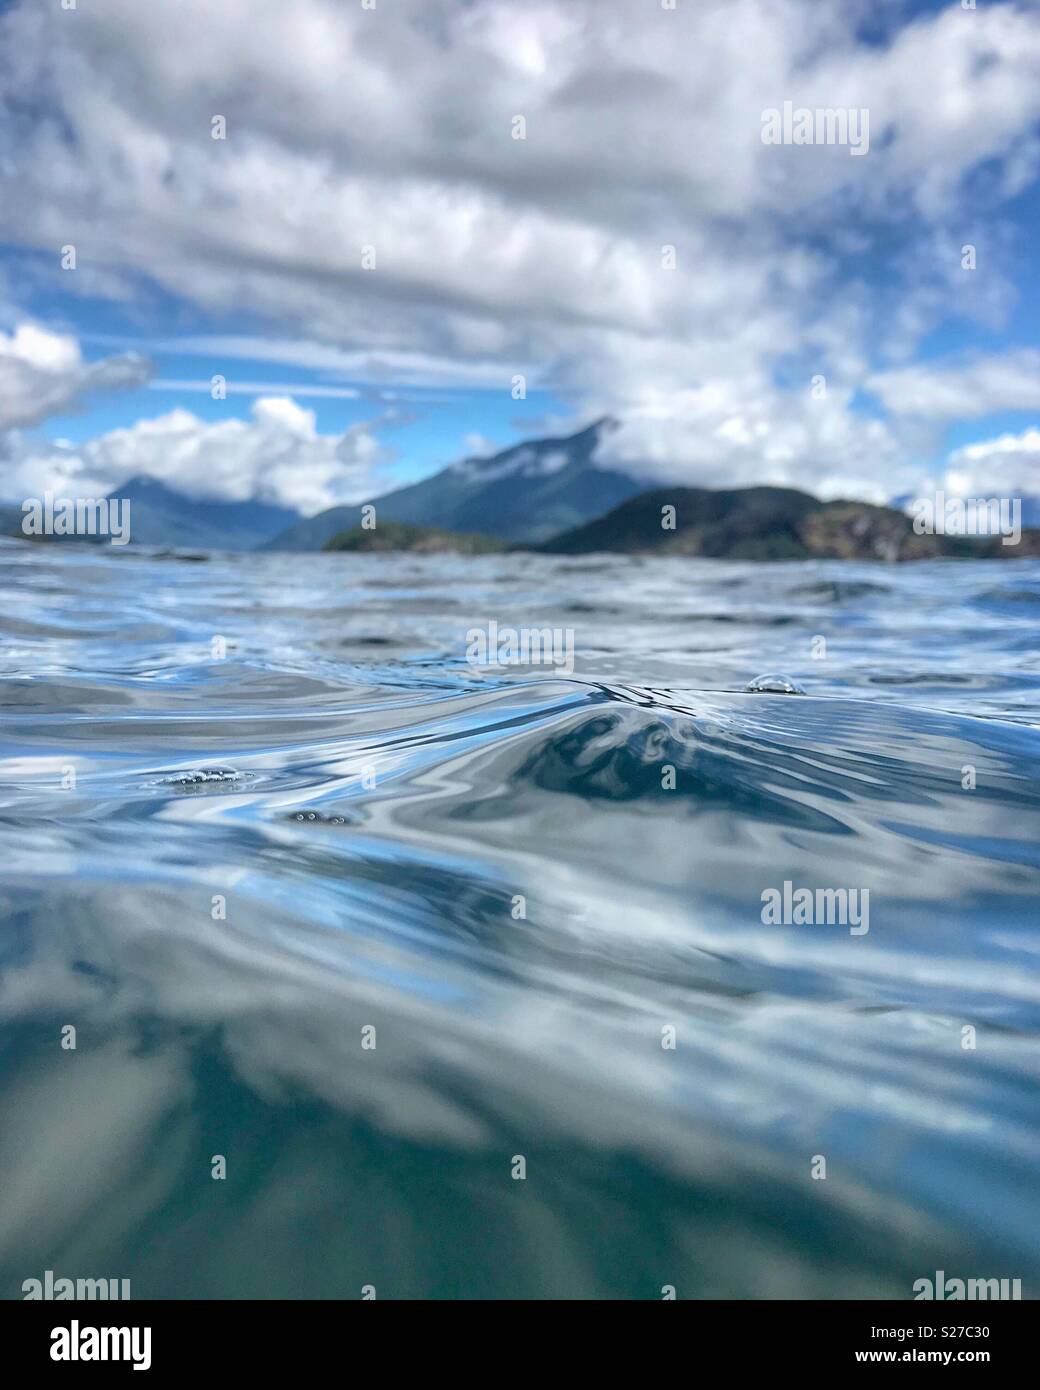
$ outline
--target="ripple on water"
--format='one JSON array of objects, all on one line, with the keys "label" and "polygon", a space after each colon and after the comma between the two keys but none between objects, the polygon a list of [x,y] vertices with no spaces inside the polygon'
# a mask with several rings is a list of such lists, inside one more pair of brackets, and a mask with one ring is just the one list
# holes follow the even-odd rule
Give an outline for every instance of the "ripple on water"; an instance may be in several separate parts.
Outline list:
[{"label": "ripple on water", "polygon": [[[1040,1292],[1038,923],[1040,866],[1040,684],[1028,602],[1007,593],[1040,582],[1040,566],[757,566],[494,557],[475,565],[411,557],[389,589],[369,562],[255,555],[194,565],[163,556],[74,556],[0,545],[0,587],[19,598],[19,626],[0,650],[0,845],[5,861],[0,1098],[20,1121],[0,1134],[0,1292],[17,1291],[27,1270],[118,1271],[138,1297],[345,1297],[372,1281],[383,1296],[657,1297],[667,1281],[683,1296],[904,1297],[929,1269],[1022,1277],[1024,1296]],[[576,666],[568,680],[508,669],[478,683],[463,657],[470,624],[530,622],[571,608]],[[785,885],[870,891],[870,931],[762,923],[762,892]],[[363,664],[363,645],[399,640],[406,660]],[[700,650],[683,640],[698,613],[741,620],[706,626]],[[205,1158],[227,1153],[231,1182],[210,1183]],[[70,1020],[80,1032],[74,1064],[54,1041]],[[827,1154],[827,1183],[807,1181],[811,1155]],[[828,635],[827,661],[808,663],[816,634]],[[514,1154],[528,1157],[527,1184],[509,1178]],[[216,632],[234,658],[210,656]]]}]

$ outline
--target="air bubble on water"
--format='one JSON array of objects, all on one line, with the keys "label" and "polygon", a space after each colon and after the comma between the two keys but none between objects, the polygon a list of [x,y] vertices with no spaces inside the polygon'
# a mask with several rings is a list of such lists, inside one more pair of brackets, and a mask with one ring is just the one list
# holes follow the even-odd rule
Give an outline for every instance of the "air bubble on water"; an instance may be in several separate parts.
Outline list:
[{"label": "air bubble on water", "polygon": [[181,787],[193,787],[205,784],[236,782],[242,780],[245,775],[230,767],[222,766],[208,766],[199,768],[179,771],[161,780],[166,784]]},{"label": "air bubble on water", "polygon": [[764,675],[756,678],[745,686],[744,693],[761,693],[795,695],[802,695],[806,693],[802,687],[782,676],[774,675]]}]

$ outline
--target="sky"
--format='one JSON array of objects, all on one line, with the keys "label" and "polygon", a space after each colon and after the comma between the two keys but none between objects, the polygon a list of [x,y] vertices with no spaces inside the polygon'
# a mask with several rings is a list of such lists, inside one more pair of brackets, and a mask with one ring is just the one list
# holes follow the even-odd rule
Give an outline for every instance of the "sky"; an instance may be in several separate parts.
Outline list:
[{"label": "sky", "polygon": [[[376,495],[453,462],[546,434],[566,434],[607,413],[622,423],[602,444],[601,461],[648,480],[713,486],[768,482],[879,501],[939,486],[986,497],[1040,490],[1040,3],[876,0],[152,0],[0,0],[0,498],[99,494],[143,473],[198,497],[271,500],[307,513]],[[785,106],[857,113],[868,138],[856,154],[849,143],[767,143],[765,114]]]}]

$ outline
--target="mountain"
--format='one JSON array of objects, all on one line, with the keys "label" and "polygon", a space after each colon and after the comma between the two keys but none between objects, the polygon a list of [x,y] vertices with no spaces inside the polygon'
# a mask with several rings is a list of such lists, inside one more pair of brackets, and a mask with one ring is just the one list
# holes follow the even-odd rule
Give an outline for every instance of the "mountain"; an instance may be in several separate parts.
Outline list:
[{"label": "mountain", "polygon": [[[1040,555],[1040,531],[1024,531],[1019,545],[1003,546],[999,537],[976,539],[915,534],[911,518],[898,509],[848,501],[822,501],[796,489],[762,486],[729,490],[671,487],[646,492],[626,501],[601,518],[553,538],[538,548],[548,553],[579,554],[602,551],[682,555],[747,560],[830,558],[898,561],[942,556],[992,558]],[[675,508],[675,529],[662,528],[663,507]]]},{"label": "mountain", "polygon": [[402,523],[380,521],[374,529],[358,527],[337,534],[321,548],[326,552],[366,552],[370,553],[404,551],[427,554],[438,553],[454,553],[471,555],[501,552],[509,548],[507,543],[497,538],[474,533],[451,532],[431,527],[418,526]]},{"label": "mountain", "polygon": [[[374,499],[377,527],[388,521],[434,527],[455,532],[476,532],[515,542],[536,543],[593,518],[638,492],[642,484],[625,474],[597,467],[592,460],[597,444],[617,423],[606,417],[574,435],[524,442],[487,458],[469,458],[448,467],[429,478]],[[334,507],[293,525],[261,548],[292,550],[319,550],[332,537],[359,524],[362,504]]]},{"label": "mountain", "polygon": [[20,505],[12,503],[0,503],[0,536],[23,537],[22,524],[25,514]]},{"label": "mountain", "polygon": [[250,550],[300,519],[295,510],[257,501],[233,502],[191,498],[149,477],[137,476],[112,491],[110,498],[129,500],[131,542],[138,544],[210,548],[228,550]]}]

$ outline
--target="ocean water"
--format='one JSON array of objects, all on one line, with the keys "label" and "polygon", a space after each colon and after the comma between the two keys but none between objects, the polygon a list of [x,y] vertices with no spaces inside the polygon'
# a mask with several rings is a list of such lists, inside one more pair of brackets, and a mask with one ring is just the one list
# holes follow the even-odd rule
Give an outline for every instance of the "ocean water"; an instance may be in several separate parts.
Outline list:
[{"label": "ocean water", "polygon": [[[758,565],[608,557],[215,556],[205,559],[0,542],[0,1106],[0,1297],[19,1298],[28,1277],[129,1278],[133,1298],[429,1298],[688,1298],[909,1298],[921,1277],[1020,1277],[1025,1298],[1040,1293],[1040,930],[1040,566],[1034,563]],[[571,631],[575,669],[467,663],[467,632],[494,623]],[[763,923],[763,894],[784,886],[854,890],[870,906],[867,932],[838,921]],[[805,694],[744,693],[761,674],[783,675]]]}]

